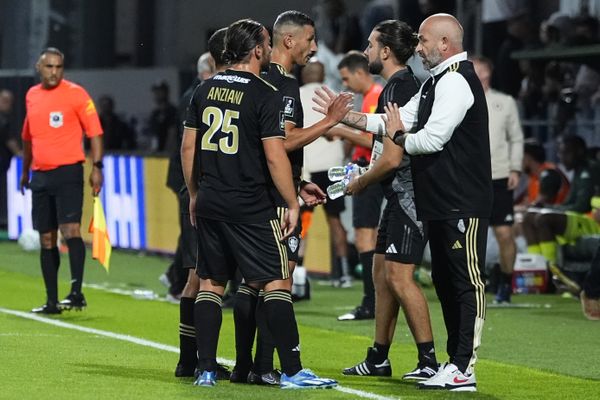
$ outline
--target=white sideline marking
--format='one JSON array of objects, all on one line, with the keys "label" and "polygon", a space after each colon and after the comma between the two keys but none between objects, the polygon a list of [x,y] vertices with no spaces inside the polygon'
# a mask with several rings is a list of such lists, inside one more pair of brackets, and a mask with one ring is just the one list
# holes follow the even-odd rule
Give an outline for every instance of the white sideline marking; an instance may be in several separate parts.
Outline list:
[{"label": "white sideline marking", "polygon": [[[128,335],[116,333],[109,331],[85,327],[69,323],[54,319],[39,316],[31,313],[13,310],[0,307],[0,312],[11,315],[40,322],[59,327],[107,337],[132,343],[143,346],[174,353],[179,353],[179,348]],[[378,395],[374,393],[364,391],[341,386],[333,388],[341,392],[364,398],[376,400],[401,400],[397,397],[395,398]],[[217,358],[218,362],[232,367],[236,362],[227,359]]]}]

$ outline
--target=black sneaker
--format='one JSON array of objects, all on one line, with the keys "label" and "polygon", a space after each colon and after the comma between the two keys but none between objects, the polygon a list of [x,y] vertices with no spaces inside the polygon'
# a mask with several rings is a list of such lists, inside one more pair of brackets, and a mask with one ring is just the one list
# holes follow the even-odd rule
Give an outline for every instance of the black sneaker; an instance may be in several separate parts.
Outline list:
[{"label": "black sneaker", "polygon": [[337,318],[338,321],[367,320],[370,319],[374,319],[375,315],[373,309],[368,308],[360,305],[350,312],[342,315]]},{"label": "black sneaker", "polygon": [[251,365],[248,369],[237,367],[239,366],[235,366],[230,374],[230,375],[229,379],[231,383],[248,383],[248,376],[251,370]]},{"label": "black sneaker", "polygon": [[229,369],[229,368],[224,365],[221,364],[217,364],[217,368],[216,373],[217,380],[229,380],[231,376],[232,372]]},{"label": "black sneaker", "polygon": [[183,365],[185,364],[178,363],[175,370],[175,376],[178,377],[195,377],[195,365],[189,366]]},{"label": "black sneaker", "polygon": [[61,310],[57,305],[56,303],[51,303],[49,302],[39,307],[35,308],[31,310],[32,313],[41,314],[61,314]]},{"label": "black sneaker", "polygon": [[84,309],[87,305],[84,295],[81,293],[76,294],[71,292],[66,298],[58,303],[58,307],[64,310],[70,310],[74,309],[80,311]]},{"label": "black sneaker", "polygon": [[439,365],[435,368],[427,366],[422,367],[418,366],[413,370],[403,375],[402,379],[406,380],[421,381],[426,380],[433,377],[439,371]]},{"label": "black sneaker", "polygon": [[343,375],[373,376],[386,376],[388,377],[392,375],[391,363],[389,359],[384,360],[382,363],[378,364],[372,363],[368,361],[369,357],[375,349],[370,346],[367,353],[367,359],[364,361],[352,367],[346,368],[342,371]]},{"label": "black sneaker", "polygon": [[280,385],[281,372],[275,369],[275,370],[269,372],[265,374],[260,375],[254,371],[250,371],[247,377],[247,381],[249,384],[266,385],[276,385],[276,386]]}]

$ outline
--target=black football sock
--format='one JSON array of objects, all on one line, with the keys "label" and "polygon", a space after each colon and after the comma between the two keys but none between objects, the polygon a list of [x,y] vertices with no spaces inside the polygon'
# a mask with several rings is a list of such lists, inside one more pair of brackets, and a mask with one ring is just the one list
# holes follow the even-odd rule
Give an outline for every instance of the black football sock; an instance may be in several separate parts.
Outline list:
[{"label": "black football sock", "polygon": [[217,365],[216,358],[217,349],[220,329],[222,321],[222,310],[221,305],[222,301],[222,297],[214,292],[206,291],[200,291],[197,296],[194,306],[194,322],[196,333],[196,340],[198,355],[198,362],[197,367],[200,372],[207,371],[211,371],[216,372]]},{"label": "black football sock", "polygon": [[299,335],[290,292],[285,290],[275,290],[265,293],[264,306],[266,314],[268,327],[272,334],[277,348],[282,370],[288,376],[292,376],[299,372],[302,368],[300,357]]},{"label": "black football sock", "polygon": [[374,342],[373,351],[369,352],[369,356],[367,357],[367,361],[374,364],[380,364],[384,362],[388,357],[390,345],[384,345]]},{"label": "black football sock", "polygon": [[431,342],[417,343],[418,355],[419,367],[424,367],[428,366],[437,369],[438,363],[436,358],[434,346],[434,342],[432,340]]},{"label": "black football sock", "polygon": [[56,304],[58,301],[58,284],[57,279],[59,263],[57,263],[56,253],[58,253],[58,248],[55,248],[49,249],[41,249],[40,258],[41,268],[47,296],[47,302]]},{"label": "black football sock", "polygon": [[75,237],[67,240],[71,273],[71,293],[81,294],[83,280],[85,256],[85,246],[82,239],[79,237]]},{"label": "black football sock", "polygon": [[256,329],[256,310],[258,294],[258,290],[243,283],[241,283],[235,295],[234,300],[233,314],[235,327],[236,368],[244,371],[249,370],[252,366],[252,349],[255,337]]},{"label": "black football sock", "polygon": [[362,306],[374,312],[375,304],[375,291],[372,272],[373,266],[374,250],[371,251],[365,252],[359,254],[359,259],[362,265],[362,269],[363,291],[364,294],[362,302]]},{"label": "black football sock", "polygon": [[195,330],[194,321],[194,309],[195,299],[193,298],[182,297],[180,300],[180,314],[179,333],[180,349],[179,364],[189,367],[195,367],[197,363],[197,351]]},{"label": "black football sock", "polygon": [[259,295],[256,312],[257,338],[257,347],[254,362],[254,372],[263,375],[273,370],[273,355],[275,348],[275,343],[271,332],[268,327],[266,314],[264,304],[264,293],[262,290]]}]

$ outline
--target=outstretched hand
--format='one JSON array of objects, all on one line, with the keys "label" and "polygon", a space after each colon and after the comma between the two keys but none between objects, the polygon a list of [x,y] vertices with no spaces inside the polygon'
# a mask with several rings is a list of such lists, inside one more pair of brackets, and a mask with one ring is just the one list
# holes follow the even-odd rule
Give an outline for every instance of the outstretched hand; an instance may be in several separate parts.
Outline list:
[{"label": "outstretched hand", "polygon": [[404,132],[405,128],[400,118],[400,113],[398,105],[395,103],[388,102],[384,107],[385,109],[385,116],[382,115],[382,118],[385,123],[386,131],[387,134],[390,139],[394,140],[394,136],[396,132],[400,131]]},{"label": "outstretched hand", "polygon": [[327,112],[327,117],[331,119],[335,124],[339,123],[353,107],[352,100],[353,102],[353,94],[345,92],[336,96],[333,101],[328,107]]},{"label": "outstretched hand", "polygon": [[338,95],[326,86],[321,86],[321,88],[315,91],[315,95],[313,98],[313,102],[317,105],[313,107],[313,111],[314,110],[322,114],[327,115],[328,114],[328,110],[331,105],[337,96]]}]

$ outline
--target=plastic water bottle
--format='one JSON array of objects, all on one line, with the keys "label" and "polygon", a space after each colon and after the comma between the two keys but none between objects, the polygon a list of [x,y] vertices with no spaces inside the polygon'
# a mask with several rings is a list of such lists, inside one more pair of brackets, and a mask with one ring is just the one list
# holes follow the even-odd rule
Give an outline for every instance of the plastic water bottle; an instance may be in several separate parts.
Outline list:
[{"label": "plastic water bottle", "polygon": [[[353,179],[366,171],[366,168],[361,168],[356,164],[350,163],[343,167],[333,167],[328,171],[328,175],[332,181],[332,176],[338,180],[335,184],[331,185],[327,188],[327,192],[330,199],[334,200],[344,195],[346,187]],[[336,168],[344,168],[344,174],[341,180],[337,179],[340,175],[340,170]]]},{"label": "plastic water bottle", "polygon": [[348,165],[344,166],[337,166],[329,168],[328,172],[328,176],[329,180],[335,182],[343,180],[349,173],[358,173],[359,176],[366,172],[368,168],[364,167],[360,167],[356,164],[349,163]]}]

